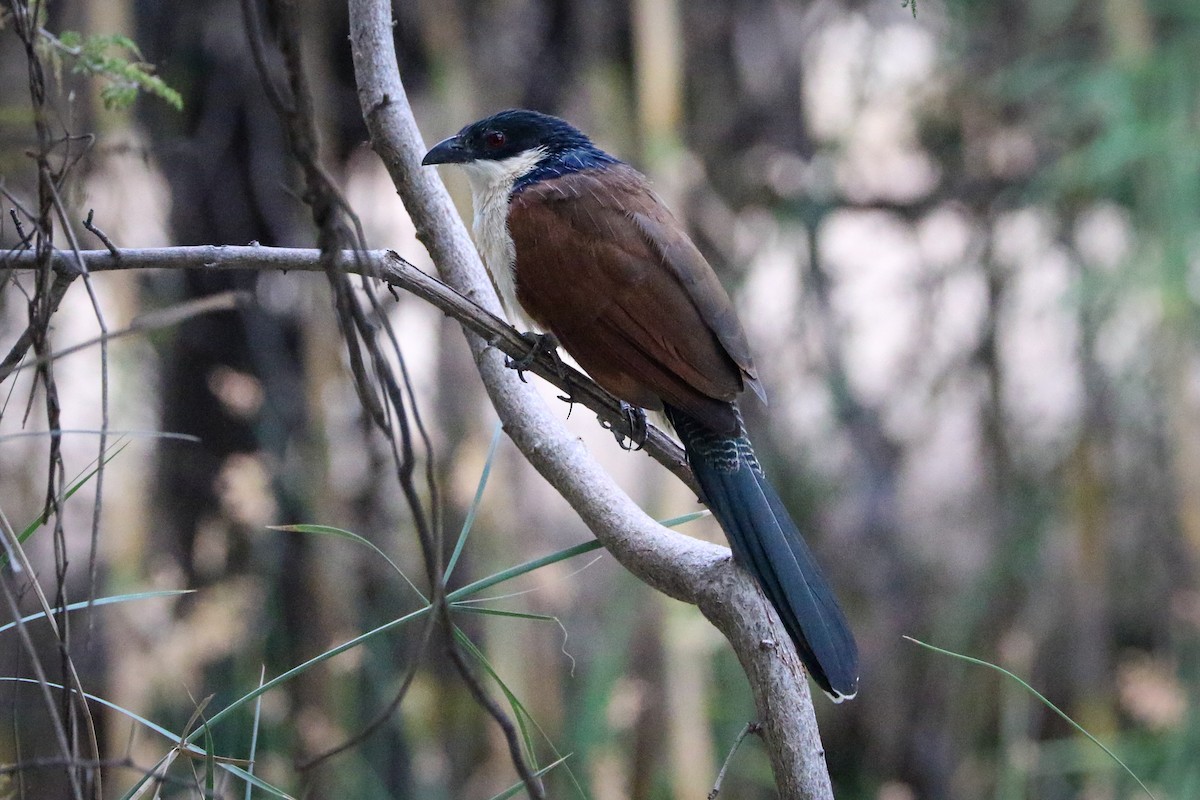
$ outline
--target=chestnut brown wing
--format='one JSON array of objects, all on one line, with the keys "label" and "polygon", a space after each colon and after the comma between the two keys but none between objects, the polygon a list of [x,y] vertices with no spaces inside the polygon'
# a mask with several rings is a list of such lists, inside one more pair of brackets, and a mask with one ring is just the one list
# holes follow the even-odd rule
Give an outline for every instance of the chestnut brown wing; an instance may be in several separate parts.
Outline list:
[{"label": "chestnut brown wing", "polygon": [[660,410],[664,402],[685,411],[720,433],[735,433],[737,424],[731,403],[748,382],[758,389],[745,337],[730,300],[712,270],[636,171],[624,165],[599,171],[581,171],[538,183],[517,192],[510,202],[509,227],[516,253],[515,275],[518,300],[532,319],[557,336],[564,347],[597,382],[629,403]]}]

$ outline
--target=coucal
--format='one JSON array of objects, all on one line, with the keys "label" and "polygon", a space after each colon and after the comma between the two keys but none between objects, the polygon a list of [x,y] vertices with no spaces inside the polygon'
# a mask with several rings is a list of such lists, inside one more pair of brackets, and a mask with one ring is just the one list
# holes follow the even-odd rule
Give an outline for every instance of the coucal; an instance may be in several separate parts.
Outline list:
[{"label": "coucal", "polygon": [[744,333],[729,296],[704,258],[641,173],[595,146],[583,133],[561,119],[526,110],[508,110],[471,124],[429,150],[422,164],[461,164],[472,189],[476,243],[510,314],[522,312],[537,328],[550,333],[598,384],[632,406],[664,412],[682,442],[703,497],[727,535],[737,562],[753,575],[780,616],[811,676],[836,702],[856,695],[858,680],[858,649],[841,609],[799,531],[757,462],[736,401],[747,386],[765,400]]}]

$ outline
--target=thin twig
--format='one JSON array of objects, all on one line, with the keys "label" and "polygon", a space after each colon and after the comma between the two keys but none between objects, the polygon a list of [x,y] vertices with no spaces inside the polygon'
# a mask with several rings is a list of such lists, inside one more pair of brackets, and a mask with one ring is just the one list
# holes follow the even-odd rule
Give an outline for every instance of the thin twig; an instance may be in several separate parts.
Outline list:
[{"label": "thin twig", "polygon": [[716,800],[721,790],[725,776],[734,756],[742,742],[748,735],[760,733],[761,726],[756,722],[749,722],[743,728],[735,739],[717,775],[712,789],[707,796],[707,800]]},{"label": "thin twig", "polygon": [[[13,28],[24,49],[32,117],[37,147],[32,153],[37,175],[37,209],[34,221],[34,250],[37,260],[34,293],[28,304],[28,332],[30,344],[39,360],[50,351],[49,334],[51,319],[61,298],[54,289],[60,282],[52,267],[55,210],[61,211],[57,188],[68,170],[67,158],[58,172],[51,168],[50,155],[53,148],[44,69],[37,47],[37,27],[41,6],[37,3],[31,8],[26,0],[8,0],[14,23]],[[60,436],[50,435],[44,515],[53,514],[52,540],[54,549],[56,582],[56,604],[60,609],[68,606],[67,585],[68,553],[59,497],[66,480]],[[86,702],[68,694],[61,698],[66,748],[63,754],[68,759],[78,759],[77,716],[82,714],[94,759],[100,758],[95,731]],[[40,384],[43,391],[47,427],[52,430],[61,428],[61,409],[52,361],[38,364],[32,389]],[[77,685],[78,679],[70,652],[70,621],[64,618],[61,628],[53,624],[64,683],[69,676]],[[74,797],[83,800],[84,785],[79,769],[66,769]],[[95,797],[103,796],[100,774],[96,772],[90,785]],[[97,314],[103,329],[103,319],[96,306]],[[40,588],[32,577],[34,588]]]},{"label": "thin twig", "polygon": [[[31,323],[19,337],[5,357],[0,363],[0,384],[17,370],[34,342],[34,323]],[[63,270],[56,270],[53,282],[50,289],[49,307],[52,313],[56,312],[67,291],[77,275]],[[28,250],[24,255],[35,255]]]},{"label": "thin twig", "polygon": [[[108,354],[109,331],[97,293],[85,264],[80,256],[81,249],[77,237],[67,218],[67,214],[58,191],[56,187],[52,191],[53,204],[60,223],[67,237],[78,270],[82,277],[100,333],[99,348],[101,395],[101,417],[98,460],[95,478],[92,521],[88,555],[89,603],[95,597],[98,571],[98,548],[107,461],[104,457],[107,451],[110,407],[109,401],[110,385]],[[116,251],[105,235],[99,234],[112,253]],[[91,623],[95,620],[90,615],[87,622]],[[95,756],[100,757],[97,744]],[[93,218],[89,212],[88,223]],[[91,734],[95,742],[94,729]]]},{"label": "thin twig", "polygon": [[187,301],[140,315],[132,320],[129,326],[65,347],[41,358],[19,364],[14,371],[19,371],[40,365],[44,360],[57,361],[93,346],[116,340],[131,335],[175,327],[186,320],[214,312],[235,310],[239,305],[249,304],[254,298],[249,291],[231,290]]},{"label": "thin twig", "polygon": [[105,246],[113,257],[119,259],[120,255],[118,250],[107,235],[98,227],[93,224],[94,214],[94,209],[89,209],[86,219],[82,223],[85,229],[97,237]]}]

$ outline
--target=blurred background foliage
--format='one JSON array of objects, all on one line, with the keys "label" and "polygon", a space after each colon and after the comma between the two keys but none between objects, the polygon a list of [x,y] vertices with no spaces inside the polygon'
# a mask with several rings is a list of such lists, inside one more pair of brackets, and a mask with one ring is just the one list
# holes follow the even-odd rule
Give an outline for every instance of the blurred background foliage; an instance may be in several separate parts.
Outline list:
[{"label": "blurred background foliage", "polygon": [[[1192,0],[922,0],[915,16],[896,0],[415,0],[395,7],[403,75],[428,142],[501,107],[528,106],[566,117],[652,177],[739,302],[772,403],[745,405],[755,443],[843,597],[865,660],[859,699],[837,707],[817,698],[828,763],[840,798],[1135,797],[1134,784],[1051,713],[995,674],[929,653],[900,639],[904,634],[996,662],[1022,675],[1116,750],[1164,798],[1200,797],[1200,592],[1200,71],[1200,5]],[[111,428],[193,434],[199,443],[138,436],[111,462],[105,485],[99,594],[196,587],[189,598],[94,609],[76,623],[72,648],[90,690],[179,732],[208,694],[217,709],[269,677],[415,607],[413,595],[378,557],[345,541],[266,531],[270,523],[321,522],[362,533],[419,577],[419,550],[382,443],[362,416],[320,276],[161,273],[97,279],[110,328],[148,310],[234,287],[254,293],[254,304],[111,345]],[[584,557],[527,576],[497,608],[558,616],[554,623],[470,615],[460,621],[570,766],[550,780],[551,797],[701,798],[753,708],[738,663],[697,611],[652,594],[604,557]],[[106,110],[95,83],[67,73],[57,99],[59,131],[98,134],[67,188],[77,218],[95,208],[97,224],[122,248],[207,243],[314,244],[280,129],[255,72],[237,0],[55,0],[48,28],[130,36],[184,101],[181,113],[150,97],[126,112]],[[393,698],[416,646],[416,628],[339,657],[264,697],[259,774],[308,797],[487,798],[515,780],[499,736],[436,653],[425,663],[400,711],[361,745],[308,769],[297,767],[359,731]],[[407,296],[390,306],[432,442],[446,538],[452,543],[475,493],[495,424],[456,326]],[[430,269],[388,181],[368,147],[353,92],[344,3],[302,0],[326,155],[375,247],[390,247]],[[455,585],[588,538],[587,530],[502,442]],[[0,506],[12,521],[34,518],[44,502],[45,437],[14,438],[45,423],[24,413],[31,379],[23,372],[7,386],[0,424]],[[0,31],[0,160],[8,206],[31,198],[30,126],[23,54],[14,36]],[[649,511],[663,519],[695,509],[695,498],[641,456],[625,454],[583,413],[568,422]],[[13,763],[56,752],[34,691],[1,690],[0,761]],[[94,348],[58,364],[65,429],[99,427],[99,362]],[[65,508],[69,597],[86,598],[92,484]],[[768,762],[750,739],[734,757],[722,797],[774,797]],[[164,750],[121,716],[100,714],[106,751],[148,767]],[[95,316],[77,285],[56,318],[56,346],[96,336]],[[56,771],[32,768],[0,784],[0,797],[66,797]],[[5,282],[0,317],[4,351],[27,324],[21,283]],[[250,714],[213,730],[221,753],[246,754],[253,726]],[[96,458],[95,436],[65,438],[69,474]],[[28,661],[13,637],[0,640],[3,675],[27,674]],[[53,565],[51,537],[34,536],[29,549],[40,564]],[[107,784],[117,797],[138,775],[114,768]],[[683,530],[720,540],[706,520]],[[446,176],[468,214],[464,183]]]}]

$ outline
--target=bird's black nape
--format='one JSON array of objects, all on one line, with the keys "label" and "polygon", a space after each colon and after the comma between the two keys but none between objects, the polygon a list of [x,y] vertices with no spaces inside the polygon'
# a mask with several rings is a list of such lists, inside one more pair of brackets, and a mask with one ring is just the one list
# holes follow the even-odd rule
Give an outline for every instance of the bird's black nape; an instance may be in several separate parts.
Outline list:
[{"label": "bird's black nape", "polygon": [[454,136],[435,146],[423,160],[423,164],[458,163],[480,160],[503,160],[539,148],[550,156],[569,151],[596,149],[588,137],[569,123],[557,117],[525,109],[508,109],[467,125]]}]

